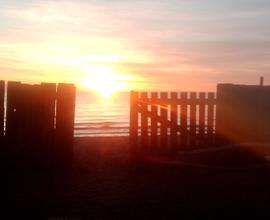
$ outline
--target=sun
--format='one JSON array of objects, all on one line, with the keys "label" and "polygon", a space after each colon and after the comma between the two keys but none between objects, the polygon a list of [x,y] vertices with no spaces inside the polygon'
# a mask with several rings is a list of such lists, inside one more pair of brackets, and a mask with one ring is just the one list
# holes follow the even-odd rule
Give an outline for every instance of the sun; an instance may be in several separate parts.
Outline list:
[{"label": "sun", "polygon": [[88,67],[87,67],[86,71],[87,77],[84,81],[83,84],[89,89],[96,92],[102,97],[106,99],[110,98],[115,92],[121,91],[126,89],[127,85],[123,82],[121,80],[121,76],[115,72],[113,70],[111,67],[103,65],[92,65]]}]

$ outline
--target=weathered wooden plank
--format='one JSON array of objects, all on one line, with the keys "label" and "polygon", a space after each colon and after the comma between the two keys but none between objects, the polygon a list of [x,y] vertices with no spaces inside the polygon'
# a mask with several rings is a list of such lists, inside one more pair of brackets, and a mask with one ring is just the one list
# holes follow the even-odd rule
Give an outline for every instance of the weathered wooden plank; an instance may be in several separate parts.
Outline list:
[{"label": "weathered wooden plank", "polygon": [[41,108],[40,104],[39,89],[39,85],[34,85],[22,84],[18,82],[8,82],[7,97],[7,105],[6,128],[6,135],[9,143],[13,144],[17,143],[17,147],[20,147],[20,152],[24,151],[27,155],[36,154],[32,151],[38,148],[33,146],[39,144],[40,132],[40,122],[42,119],[38,113]]},{"label": "weathered wooden plank", "polygon": [[187,93],[185,92],[181,92],[181,120],[180,118],[181,122],[180,121],[181,125],[181,145],[184,147],[188,146],[187,145],[187,134],[188,136],[187,129]]},{"label": "weathered wooden plank", "polygon": [[218,94],[217,115],[217,129],[219,136],[222,136],[224,140],[222,144],[230,142],[236,143],[257,141],[257,125],[262,115],[258,114],[260,111],[260,103],[259,99],[261,86],[224,84],[219,84],[217,90]]},{"label": "weathered wooden plank", "polygon": [[[167,135],[167,128],[168,112],[168,105],[164,104],[164,101],[161,106],[161,121],[162,119],[161,123],[160,132],[161,139],[164,143],[166,141]],[[160,99],[162,100],[166,100],[168,95],[166,92],[161,92],[161,94]]]},{"label": "weathered wooden plank", "polygon": [[[21,134],[20,139],[20,144],[23,145],[27,146],[29,148],[33,145],[37,138],[38,132],[36,125],[35,127],[35,122],[40,119],[37,118],[37,113],[36,115],[37,107],[36,102],[37,100],[35,96],[37,93],[34,88],[33,86],[25,84],[21,84],[20,98],[19,103],[18,110],[19,108],[18,114],[19,112],[20,122],[19,133]],[[27,150],[31,150],[29,149],[24,149]]]},{"label": "weathered wooden plank", "polygon": [[171,98],[173,102],[172,101],[171,108],[171,127],[170,125],[171,131],[171,137],[172,143],[174,147],[174,149],[177,142],[177,132],[178,128],[177,130],[178,123],[177,100],[178,99],[177,94],[176,92],[172,92],[171,94]]},{"label": "weathered wooden plank", "polygon": [[217,108],[216,129],[218,140],[218,145],[222,145],[226,143],[228,140],[228,135],[231,132],[229,128],[231,127],[233,122],[230,118],[231,113],[232,114],[231,110],[227,104],[225,103],[229,102],[231,95],[232,97],[233,92],[231,89],[227,89],[228,86],[232,87],[232,84],[218,84],[217,87]]},{"label": "weathered wooden plank", "polygon": [[177,136],[178,126],[178,103],[177,105],[178,98],[178,94],[176,92],[172,92],[171,95],[172,104],[170,105],[171,109],[170,115],[171,115],[170,133],[171,139],[171,153],[175,153],[176,152],[178,147],[177,144],[178,134]]},{"label": "weathered wooden plank", "polygon": [[[153,104],[151,106],[151,135],[152,139],[157,137],[157,119],[158,109],[157,104]],[[156,92],[152,92],[151,95],[151,99],[155,101],[155,103],[156,103],[157,97],[158,97]]]},{"label": "weathered wooden plank", "polygon": [[2,143],[3,138],[4,134],[4,110],[5,112],[4,105],[5,89],[5,81],[0,81],[0,142]]},{"label": "weathered wooden plank", "polygon": [[199,107],[199,132],[200,142],[203,142],[205,137],[205,129],[206,125],[205,124],[206,120],[204,119],[206,119],[205,110],[205,104],[206,94],[204,92],[200,92],[199,95],[199,104],[200,102]]},{"label": "weathered wooden plank", "polygon": [[22,150],[26,153],[32,153],[32,149],[31,147],[38,138],[37,136],[38,132],[38,128],[35,125],[39,119],[36,115],[36,107],[37,109],[36,103],[35,103],[37,99],[35,97],[37,93],[33,86],[26,84],[20,84],[20,88],[16,90],[15,96],[17,100],[16,107],[16,111],[17,119],[15,123],[16,123],[17,131],[18,133],[16,137],[16,140],[19,144]]},{"label": "weathered wooden plank", "polygon": [[57,88],[57,95],[56,116],[56,132],[57,140],[60,146],[56,146],[60,149],[68,146],[72,146],[73,144],[74,123],[75,105],[75,101],[76,89],[74,85],[72,84],[64,84],[60,83]]},{"label": "weathered wooden plank", "polygon": [[[34,106],[32,106],[33,99],[34,98],[29,95],[31,94],[30,89],[30,85],[24,84],[19,84],[17,88],[13,90],[13,99],[16,106],[14,107],[13,112],[16,117],[16,120],[12,121],[12,122],[14,126],[12,130],[13,135],[14,139],[13,138],[12,142],[20,143],[17,145],[20,145],[20,150],[27,152],[27,149],[25,149],[25,146],[29,146],[29,144],[33,137],[30,134],[30,129],[32,125],[31,122],[32,122],[32,118],[34,118]],[[29,110],[31,110],[31,114],[30,115]],[[7,120],[10,121],[10,119]]]},{"label": "weathered wooden plank", "polygon": [[148,119],[146,114],[148,110],[147,107],[148,106],[147,99],[147,94],[146,92],[142,92],[141,94],[141,98],[143,101],[141,103],[141,131],[142,139],[145,140],[147,138],[148,134]]},{"label": "weathered wooden plank", "polygon": [[213,135],[214,129],[214,101],[213,103],[214,98],[214,94],[213,92],[209,92],[208,94],[208,98],[210,101],[208,105],[208,111],[207,116],[208,114],[207,121],[207,130],[208,142],[209,144],[213,144],[213,140],[214,134]]},{"label": "weathered wooden plank", "polygon": [[138,92],[132,91],[130,93],[130,129],[129,133],[130,137],[129,142],[130,140],[130,149],[131,157],[134,157],[137,152],[138,144],[138,117],[139,111],[138,106],[139,96]]},{"label": "weathered wooden plank", "polygon": [[42,108],[40,114],[43,119],[41,122],[41,142],[45,145],[49,145],[52,140],[53,140],[55,124],[55,117],[56,97],[56,84],[54,83],[42,83],[40,87],[41,95],[40,93],[41,99],[41,104]]},{"label": "weathered wooden plank", "polygon": [[138,93],[139,92],[131,91],[130,96],[130,136],[132,143],[135,140],[137,140],[138,134]]},{"label": "weathered wooden plank", "polygon": [[9,81],[7,85],[7,98],[6,121],[6,135],[7,139],[10,144],[15,143],[17,140],[17,136],[19,135],[18,124],[19,120],[18,119],[18,103],[19,101],[18,92],[20,92],[21,83],[19,82],[17,82]]},{"label": "weathered wooden plank", "polygon": [[258,113],[259,117],[257,117],[257,121],[256,125],[257,129],[254,130],[257,132],[256,139],[260,142],[270,143],[270,97],[270,86],[260,86],[262,87],[258,88],[260,92],[259,93],[258,102],[259,104],[258,109]]},{"label": "weathered wooden plank", "polygon": [[197,102],[196,94],[195,92],[191,92],[190,95],[191,104],[190,105],[190,143],[191,147],[194,147],[196,143],[196,100]]},{"label": "weathered wooden plank", "polygon": [[55,160],[59,166],[67,165],[71,159],[73,154],[73,138],[74,120],[75,98],[75,86],[68,84],[58,84],[57,90],[56,121],[56,145],[54,151],[54,156]]}]

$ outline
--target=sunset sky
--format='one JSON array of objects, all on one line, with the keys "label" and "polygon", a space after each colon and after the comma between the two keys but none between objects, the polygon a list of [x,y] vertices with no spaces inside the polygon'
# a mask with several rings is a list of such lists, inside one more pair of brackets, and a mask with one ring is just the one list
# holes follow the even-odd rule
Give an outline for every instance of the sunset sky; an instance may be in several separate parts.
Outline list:
[{"label": "sunset sky", "polygon": [[217,83],[224,82],[258,84],[260,75],[265,77],[265,83],[270,83],[270,0],[133,0],[108,0],[46,1],[16,0],[0,1],[0,79],[7,80],[17,80],[25,82],[34,83],[45,81],[52,82],[73,82],[80,88],[99,89],[95,87],[110,85],[120,90],[214,90]]}]

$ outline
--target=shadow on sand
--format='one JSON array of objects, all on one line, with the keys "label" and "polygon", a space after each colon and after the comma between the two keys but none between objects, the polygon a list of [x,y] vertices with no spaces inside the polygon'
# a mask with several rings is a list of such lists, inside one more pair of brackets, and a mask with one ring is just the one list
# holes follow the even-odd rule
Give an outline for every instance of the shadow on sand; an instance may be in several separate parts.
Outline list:
[{"label": "shadow on sand", "polygon": [[165,219],[170,218],[193,219],[199,218],[214,219],[242,218],[246,217],[259,218],[268,216],[270,175],[267,162],[264,157],[270,154],[268,146],[259,145],[237,146],[228,146],[214,150],[187,152],[183,152],[173,159],[162,156],[153,156],[138,160],[131,160],[129,152],[129,139],[125,137],[115,137],[113,138],[81,138],[75,139],[73,163],[68,172],[57,171],[53,172],[41,171],[32,173],[15,171],[6,173],[4,178],[6,185],[2,197],[5,202],[5,214],[10,218],[15,216],[23,218],[56,219],[150,219]]}]

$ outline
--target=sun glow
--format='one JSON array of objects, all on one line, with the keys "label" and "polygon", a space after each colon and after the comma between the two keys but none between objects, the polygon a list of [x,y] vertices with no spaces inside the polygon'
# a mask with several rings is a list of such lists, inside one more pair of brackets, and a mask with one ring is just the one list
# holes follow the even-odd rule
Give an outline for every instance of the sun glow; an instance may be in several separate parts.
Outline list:
[{"label": "sun glow", "polygon": [[83,83],[84,86],[91,90],[96,92],[102,96],[103,98],[107,99],[113,95],[116,92],[122,91],[128,88],[128,85],[124,82],[120,75],[113,71],[111,67],[103,65],[97,66],[92,65],[88,67],[87,67],[86,71],[87,77],[86,79]]}]

